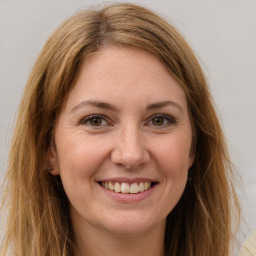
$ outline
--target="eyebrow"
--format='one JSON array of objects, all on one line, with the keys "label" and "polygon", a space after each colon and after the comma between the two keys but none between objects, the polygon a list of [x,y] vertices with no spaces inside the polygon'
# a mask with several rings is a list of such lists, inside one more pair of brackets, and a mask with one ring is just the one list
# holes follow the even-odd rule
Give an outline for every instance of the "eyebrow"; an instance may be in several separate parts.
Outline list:
[{"label": "eyebrow", "polygon": [[117,113],[118,109],[116,106],[115,106],[106,102],[98,101],[93,101],[89,100],[87,101],[83,101],[77,105],[73,108],[72,109],[70,112],[73,112],[79,109],[89,105],[89,106],[93,106],[98,108],[107,109],[112,111],[116,111]]},{"label": "eyebrow", "polygon": [[[86,106],[93,106],[98,108],[105,109],[116,112],[118,112],[118,108],[114,105],[106,102],[101,101],[97,101],[87,100],[88,101],[83,101],[74,107],[72,108],[71,113],[76,111],[77,110]],[[164,102],[159,102],[153,103],[147,106],[146,109],[147,110],[152,110],[162,108],[168,106],[172,106],[176,108],[181,112],[183,112],[183,107],[182,109],[181,105],[176,102],[172,101],[162,101]]]},{"label": "eyebrow", "polygon": [[176,108],[181,112],[183,112],[183,109],[181,105],[176,102],[172,101],[162,101],[164,102],[159,102],[148,105],[146,109],[148,110],[152,110],[165,107],[168,106],[172,106]]}]

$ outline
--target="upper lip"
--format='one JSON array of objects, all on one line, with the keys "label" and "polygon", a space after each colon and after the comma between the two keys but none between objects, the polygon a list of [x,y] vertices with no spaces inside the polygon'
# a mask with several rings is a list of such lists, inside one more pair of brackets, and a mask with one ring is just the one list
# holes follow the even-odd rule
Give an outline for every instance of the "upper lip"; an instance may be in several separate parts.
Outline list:
[{"label": "upper lip", "polygon": [[147,182],[156,183],[157,181],[157,180],[149,178],[145,178],[141,177],[137,178],[118,177],[113,177],[115,178],[107,178],[98,180],[98,182],[113,182],[126,183],[130,184],[142,182]]}]

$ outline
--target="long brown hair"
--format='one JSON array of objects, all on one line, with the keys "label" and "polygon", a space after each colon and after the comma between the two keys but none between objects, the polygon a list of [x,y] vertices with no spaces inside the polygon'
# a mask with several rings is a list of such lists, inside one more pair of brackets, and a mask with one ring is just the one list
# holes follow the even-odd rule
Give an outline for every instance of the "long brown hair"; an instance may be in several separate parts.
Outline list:
[{"label": "long brown hair", "polygon": [[113,45],[135,47],[146,50],[158,58],[185,91],[193,127],[193,150],[195,154],[195,161],[189,172],[188,182],[182,197],[172,212],[168,215],[165,239],[165,255],[180,256],[226,256],[230,254],[230,247],[233,237],[232,220],[233,216],[239,216],[239,207],[233,185],[233,171],[222,130],[217,117],[207,83],[201,68],[194,54],[186,42],[176,29],[159,16],[147,9],[131,4],[116,4],[105,7],[100,10],[92,10],[79,12],[64,22],[52,35],[46,43],[33,68],[27,83],[19,109],[10,152],[8,168],[5,181],[6,191],[4,198],[4,207],[7,213],[5,225],[6,229],[2,247],[1,255],[6,255],[8,250],[14,255],[24,256],[29,255],[37,256],[48,255],[75,255],[75,248],[69,215],[68,202],[59,177],[51,176],[46,168],[47,162],[47,153],[50,145],[52,133],[61,108],[73,86],[83,60],[89,55],[97,51],[104,46]]}]

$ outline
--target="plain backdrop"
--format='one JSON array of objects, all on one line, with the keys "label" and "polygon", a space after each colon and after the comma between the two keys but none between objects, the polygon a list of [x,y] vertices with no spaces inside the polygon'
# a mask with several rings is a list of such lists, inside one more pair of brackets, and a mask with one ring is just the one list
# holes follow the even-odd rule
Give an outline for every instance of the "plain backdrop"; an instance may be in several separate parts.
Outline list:
[{"label": "plain backdrop", "polygon": [[[228,141],[232,159],[241,177],[241,181],[237,185],[237,189],[242,204],[243,220],[238,236],[239,241],[244,240],[256,226],[256,100],[256,0],[250,0],[155,0],[138,0],[129,2],[143,5],[152,9],[166,18],[180,30],[197,54],[206,73],[219,113],[220,118]],[[66,18],[76,11],[99,4],[104,4],[108,1],[84,0],[30,0],[0,0],[0,146],[0,181],[3,178],[8,154],[9,145],[18,104],[29,73],[44,43],[53,30]]]}]

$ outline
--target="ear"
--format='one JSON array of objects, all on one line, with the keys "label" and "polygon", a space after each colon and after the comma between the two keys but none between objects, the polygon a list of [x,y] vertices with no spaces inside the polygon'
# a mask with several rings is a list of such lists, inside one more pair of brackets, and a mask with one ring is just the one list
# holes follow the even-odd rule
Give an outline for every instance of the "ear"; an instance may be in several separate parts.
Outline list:
[{"label": "ear", "polygon": [[195,152],[189,155],[188,168],[189,169],[190,169],[194,162],[195,158]]},{"label": "ear", "polygon": [[59,169],[58,156],[57,152],[56,147],[53,142],[52,144],[51,142],[50,148],[49,146],[47,157],[47,161],[48,171],[53,175],[58,175],[60,174]]}]

